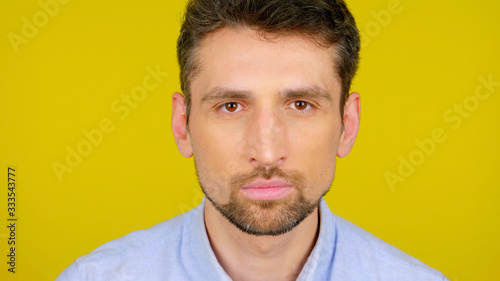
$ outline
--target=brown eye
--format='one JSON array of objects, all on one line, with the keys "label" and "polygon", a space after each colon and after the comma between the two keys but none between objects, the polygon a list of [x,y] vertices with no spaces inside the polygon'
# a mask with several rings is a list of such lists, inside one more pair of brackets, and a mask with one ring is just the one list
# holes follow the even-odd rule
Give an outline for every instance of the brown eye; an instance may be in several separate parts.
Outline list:
[{"label": "brown eye", "polygon": [[224,105],[225,109],[229,112],[235,112],[238,108],[238,103],[234,102],[229,102]]},{"label": "brown eye", "polygon": [[295,108],[299,110],[305,110],[307,108],[308,104],[307,102],[301,101],[295,101],[294,104]]}]

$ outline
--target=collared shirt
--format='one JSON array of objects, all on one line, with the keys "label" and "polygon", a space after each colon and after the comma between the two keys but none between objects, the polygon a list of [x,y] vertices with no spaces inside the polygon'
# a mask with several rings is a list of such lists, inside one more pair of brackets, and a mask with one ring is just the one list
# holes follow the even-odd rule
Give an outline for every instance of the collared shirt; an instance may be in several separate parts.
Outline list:
[{"label": "collared shirt", "polygon": [[[150,281],[169,280],[177,281],[192,280],[215,280],[220,281],[231,280],[219,263],[209,243],[204,222],[205,197],[199,206],[190,211],[147,229],[136,231],[101,246],[89,254],[79,258],[59,275],[56,281],[104,281],[119,280],[123,281],[140,280]],[[320,204],[320,229],[317,241],[297,280],[307,281],[311,280],[366,281],[380,280],[387,281],[441,281],[449,280],[438,271],[427,266],[418,260],[381,240],[355,225],[333,214],[322,197]]]}]

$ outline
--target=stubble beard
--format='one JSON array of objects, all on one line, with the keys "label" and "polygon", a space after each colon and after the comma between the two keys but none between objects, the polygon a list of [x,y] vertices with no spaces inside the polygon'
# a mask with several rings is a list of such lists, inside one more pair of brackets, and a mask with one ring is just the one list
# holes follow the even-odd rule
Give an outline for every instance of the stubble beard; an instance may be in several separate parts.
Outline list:
[{"label": "stubble beard", "polygon": [[[305,178],[301,173],[295,172],[284,172],[278,168],[274,167],[267,169],[263,166],[259,166],[250,173],[236,175],[231,177],[229,187],[230,193],[229,202],[224,204],[217,203],[210,195],[198,177],[201,187],[207,199],[211,202],[218,212],[241,231],[248,234],[258,236],[276,236],[284,234],[292,230],[315,210],[319,207],[320,199],[329,191],[329,187],[319,198],[312,200],[308,200],[305,196],[306,182]],[[291,183],[295,189],[293,193],[285,198],[274,200],[251,200],[242,196],[239,192],[239,189],[246,184],[258,178],[269,179],[274,177],[281,178]]]}]

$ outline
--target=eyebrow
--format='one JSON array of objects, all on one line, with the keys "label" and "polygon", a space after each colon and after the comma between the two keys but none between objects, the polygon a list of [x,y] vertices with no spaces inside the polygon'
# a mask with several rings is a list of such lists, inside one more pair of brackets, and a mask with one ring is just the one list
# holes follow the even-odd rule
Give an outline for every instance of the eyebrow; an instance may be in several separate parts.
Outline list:
[{"label": "eyebrow", "polygon": [[313,85],[306,85],[308,86],[304,86],[297,88],[291,89],[287,89],[279,93],[282,98],[294,99],[301,98],[322,99],[327,101],[330,102],[332,101],[332,97],[329,92],[317,86]]},{"label": "eyebrow", "polygon": [[[279,92],[279,96],[282,98],[289,99],[307,98],[316,99],[322,99],[330,102],[332,101],[332,97],[329,92],[317,86],[313,85],[307,85],[296,88],[288,89]],[[241,90],[231,89],[220,87],[216,87],[208,92],[201,100],[201,102],[225,100],[236,99],[248,99],[253,96],[251,91],[245,90]]]},{"label": "eyebrow", "polygon": [[246,99],[250,98],[253,94],[249,91],[245,90],[237,90],[218,87],[216,87],[208,92],[202,99],[201,102],[211,101],[215,101],[229,99]]}]

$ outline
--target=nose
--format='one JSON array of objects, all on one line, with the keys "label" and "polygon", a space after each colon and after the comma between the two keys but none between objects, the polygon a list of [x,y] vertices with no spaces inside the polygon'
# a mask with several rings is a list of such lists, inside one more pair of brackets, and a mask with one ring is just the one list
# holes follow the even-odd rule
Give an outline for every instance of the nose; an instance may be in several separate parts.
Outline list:
[{"label": "nose", "polygon": [[249,156],[250,161],[253,165],[274,166],[280,166],[286,161],[288,154],[287,127],[282,117],[276,112],[271,109],[261,109],[254,112],[253,117],[249,122],[247,136]]}]

